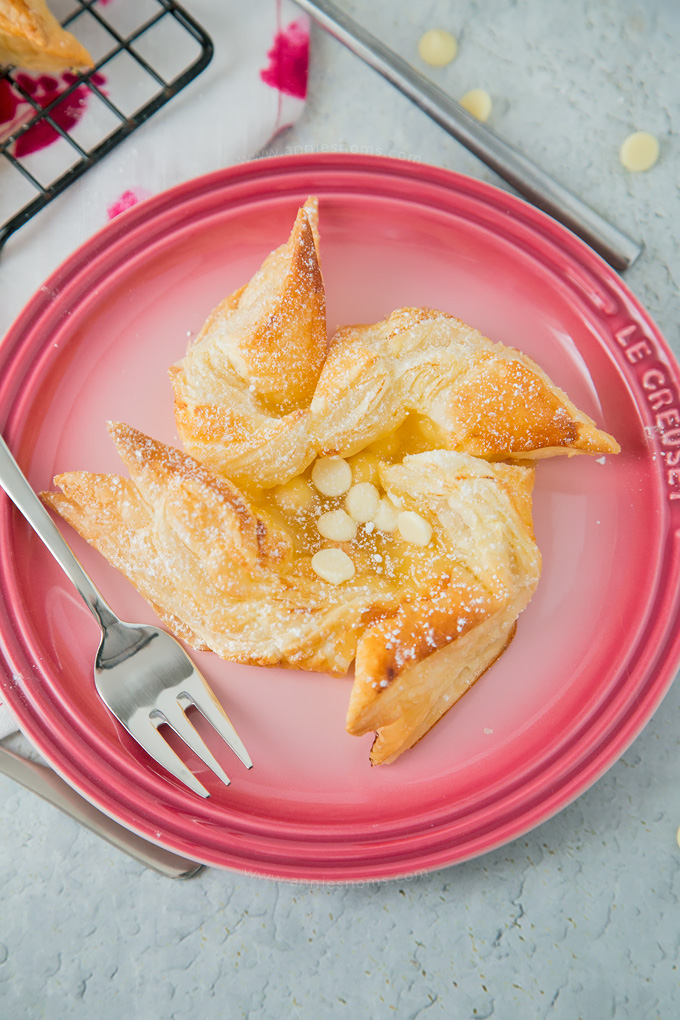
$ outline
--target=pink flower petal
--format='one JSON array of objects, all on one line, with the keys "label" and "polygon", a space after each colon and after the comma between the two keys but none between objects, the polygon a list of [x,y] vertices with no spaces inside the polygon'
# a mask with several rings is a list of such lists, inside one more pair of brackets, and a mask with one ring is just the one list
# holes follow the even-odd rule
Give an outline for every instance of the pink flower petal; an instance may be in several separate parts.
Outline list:
[{"label": "pink flower petal", "polygon": [[260,71],[261,81],[285,94],[302,99],[306,97],[309,53],[309,37],[306,19],[302,18],[293,22],[277,34],[272,47],[267,54],[269,65]]},{"label": "pink flower petal", "polygon": [[114,218],[141,201],[149,197],[150,193],[142,188],[126,190],[122,193],[118,200],[108,207],[107,212],[107,216],[109,220]]},{"label": "pink flower petal", "polygon": [[[45,108],[76,80],[72,74],[68,72],[60,76],[44,75],[35,76],[25,73],[17,74],[17,82],[41,108]],[[3,80],[0,95],[0,134],[6,137],[36,114],[33,107],[14,91],[8,81]],[[51,119],[65,132],[69,132],[78,122],[85,112],[90,93],[85,85],[77,87],[70,95],[64,97],[50,112]],[[49,146],[60,138],[58,131],[45,121],[39,121],[17,138],[12,150],[13,155],[20,158]],[[96,72],[91,78],[100,88],[105,82],[105,78]]]}]

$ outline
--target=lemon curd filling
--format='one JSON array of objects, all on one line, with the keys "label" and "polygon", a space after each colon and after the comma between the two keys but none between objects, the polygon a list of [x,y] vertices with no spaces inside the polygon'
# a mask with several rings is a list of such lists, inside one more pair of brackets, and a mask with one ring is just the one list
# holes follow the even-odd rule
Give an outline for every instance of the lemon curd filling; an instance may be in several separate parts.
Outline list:
[{"label": "lemon curd filling", "polygon": [[400,462],[407,455],[434,449],[439,443],[439,431],[429,420],[411,415],[389,435],[346,457],[337,456],[319,457],[301,474],[280,486],[250,494],[263,514],[289,535],[294,555],[293,570],[313,574],[332,584],[340,584],[364,576],[377,576],[413,590],[432,589],[447,583],[451,576],[445,545],[434,523],[409,504],[408,498],[386,491],[381,481],[380,464]]}]

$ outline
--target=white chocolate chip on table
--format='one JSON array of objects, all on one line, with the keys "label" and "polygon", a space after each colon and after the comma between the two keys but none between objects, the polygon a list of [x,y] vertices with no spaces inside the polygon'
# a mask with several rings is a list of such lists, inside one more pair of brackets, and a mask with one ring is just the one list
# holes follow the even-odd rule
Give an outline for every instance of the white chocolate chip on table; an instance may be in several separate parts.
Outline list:
[{"label": "white chocolate chip on table", "polygon": [[659,143],[656,137],[650,133],[642,131],[631,133],[622,143],[619,154],[620,161],[625,168],[632,172],[641,172],[649,169],[657,162],[659,154]]},{"label": "white chocolate chip on table", "polygon": [[312,469],[312,481],[317,490],[323,495],[330,497],[339,496],[347,492],[352,483],[352,470],[347,461],[339,457],[327,457],[316,459]]},{"label": "white chocolate chip on table", "polygon": [[319,551],[312,557],[311,564],[313,570],[321,579],[333,584],[339,584],[351,579],[355,574],[355,569],[353,561],[343,550],[335,548],[327,548]]},{"label": "white chocolate chip on table", "polygon": [[460,105],[479,121],[483,122],[487,121],[491,113],[492,107],[492,98],[486,90],[480,88],[476,88],[466,92],[462,97],[460,101]]},{"label": "white chocolate chip on table", "polygon": [[421,59],[431,66],[441,67],[447,65],[456,57],[458,49],[457,39],[445,29],[432,29],[425,32],[421,37],[418,44],[418,51]]}]

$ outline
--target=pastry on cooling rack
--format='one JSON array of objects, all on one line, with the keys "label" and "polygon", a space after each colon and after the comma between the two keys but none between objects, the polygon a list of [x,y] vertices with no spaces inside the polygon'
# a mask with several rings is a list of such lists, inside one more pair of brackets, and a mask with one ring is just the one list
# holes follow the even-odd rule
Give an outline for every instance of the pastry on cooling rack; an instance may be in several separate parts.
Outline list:
[{"label": "pastry on cooling rack", "polygon": [[84,70],[93,66],[93,60],[83,45],[69,32],[62,27],[51,12],[44,0],[0,0],[0,64],[14,65],[26,70],[45,71],[54,73],[70,69]]},{"label": "pastry on cooling rack", "polygon": [[177,426],[187,453],[172,449],[122,424],[111,431],[130,478],[73,472],[54,479],[62,491],[44,499],[131,580],[171,629],[197,648],[210,648],[226,659],[343,674],[356,662],[346,727],[354,735],[376,732],[370,761],[388,763],[418,741],[503,652],[539,581],[540,557],[532,531],[531,504],[535,459],[557,453],[615,453],[619,444],[573,405],[528,356],[487,339],[449,314],[425,309],[400,309],[380,323],[341,328],[327,349],[323,283],[320,269],[316,201],[310,198],[298,213],[289,242],[270,254],[251,281],[216,308],[186,356],[171,369]]},{"label": "pastry on cooling rack", "polygon": [[276,664],[343,675],[357,658],[347,725],[353,735],[377,730],[371,762],[389,762],[419,739],[501,653],[512,636],[517,617],[527,604],[539,578],[540,558],[531,527],[532,467],[487,463],[458,452],[434,451],[405,457],[401,464],[382,464],[366,481],[367,460],[320,457],[294,483],[248,495],[192,458],[119,423],[110,429],[130,477],[73,472],[54,478],[62,492],[44,493],[43,498],[132,582],[170,628],[197,649],[211,649],[227,659],[268,666]]}]

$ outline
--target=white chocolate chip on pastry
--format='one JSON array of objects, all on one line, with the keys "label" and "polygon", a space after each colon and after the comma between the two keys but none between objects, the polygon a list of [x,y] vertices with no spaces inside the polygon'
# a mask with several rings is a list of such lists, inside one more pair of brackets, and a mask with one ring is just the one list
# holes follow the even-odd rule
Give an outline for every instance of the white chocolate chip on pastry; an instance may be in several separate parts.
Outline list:
[{"label": "white chocolate chip on pastry", "polygon": [[363,524],[372,520],[377,512],[380,504],[380,495],[378,489],[370,482],[359,482],[350,488],[345,499],[345,506],[349,515],[356,523]]},{"label": "white chocolate chip on pastry", "polygon": [[293,479],[276,489],[274,493],[274,499],[281,508],[290,512],[302,511],[309,509],[314,499],[314,494],[309,484],[301,476]]},{"label": "white chocolate chip on pastry", "polygon": [[398,516],[398,529],[401,536],[405,541],[423,547],[428,545],[432,536],[432,528],[428,521],[414,511],[402,511]]},{"label": "white chocolate chip on pastry", "polygon": [[[182,453],[118,423],[110,428],[130,477],[74,472],[56,478],[60,491],[42,497],[131,580],[172,630],[199,650],[209,648],[226,659],[255,665],[286,666],[343,675],[355,659],[357,664],[347,725],[350,733],[380,732],[370,756],[374,764],[387,763],[418,741],[503,650],[539,579],[540,559],[531,528],[531,490],[534,468],[485,462],[446,450],[406,456],[400,464],[380,466],[385,489],[420,499],[417,505],[440,521],[436,548],[427,549],[395,537],[395,554],[364,539],[348,554],[330,543],[310,558],[308,519],[292,535],[257,501],[274,497],[249,496]],[[395,578],[398,573],[407,582],[408,598]]]},{"label": "white chocolate chip on pastry", "polygon": [[319,551],[312,557],[311,564],[314,571],[321,579],[333,584],[340,584],[354,576],[355,572],[354,564],[350,558],[343,550],[335,548],[327,548]]},{"label": "white chocolate chip on pastry", "polygon": [[388,533],[392,533],[397,529],[398,519],[398,512],[391,500],[387,497],[382,497],[380,501],[378,509],[373,519],[373,524],[381,531]]},{"label": "white chocolate chip on pastry", "polygon": [[312,481],[319,492],[323,495],[331,497],[339,496],[347,492],[352,483],[352,472],[348,462],[339,457],[317,458],[312,470]]},{"label": "white chocolate chip on pastry", "polygon": [[322,514],[317,521],[317,528],[322,537],[332,541],[344,542],[351,541],[356,537],[357,530],[356,523],[344,509],[337,509]]},{"label": "white chocolate chip on pastry", "polygon": [[362,451],[349,459],[354,483],[369,482],[376,484],[379,480],[379,458],[374,454],[366,451]]}]

